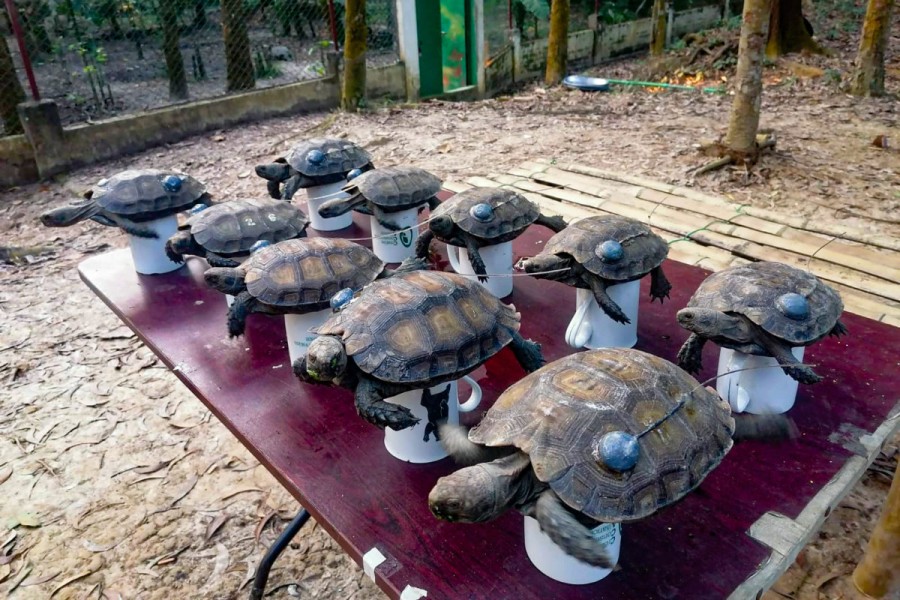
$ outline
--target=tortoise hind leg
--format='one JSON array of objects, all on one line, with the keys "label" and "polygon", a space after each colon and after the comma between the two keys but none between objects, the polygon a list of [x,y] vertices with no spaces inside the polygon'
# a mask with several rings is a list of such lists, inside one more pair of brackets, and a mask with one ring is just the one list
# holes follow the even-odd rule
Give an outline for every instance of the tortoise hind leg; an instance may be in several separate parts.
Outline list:
[{"label": "tortoise hind leg", "polygon": [[629,324],[630,320],[621,308],[608,295],[605,283],[593,276],[589,276],[585,278],[598,304],[605,314],[613,320],[620,323]]},{"label": "tortoise hind leg", "polygon": [[556,544],[567,553],[577,559],[597,567],[611,569],[614,565],[604,545],[597,541],[593,536],[592,531],[578,521],[575,517],[562,503],[556,494],[550,490],[546,490],[538,498],[534,507],[534,516],[538,522],[542,531]]},{"label": "tortoise hind leg", "polygon": [[800,366],[800,363],[793,354],[787,345],[772,338],[767,334],[760,332],[755,335],[754,342],[761,346],[771,357],[775,358],[782,367],[783,371],[789,376],[800,383],[807,384],[815,384],[822,380],[822,377],[814,372],[809,366]]},{"label": "tortoise hind leg", "polygon": [[525,371],[530,373],[539,369],[546,362],[541,351],[541,346],[537,343],[533,341],[524,339],[518,332],[514,332],[510,347],[519,362]]},{"label": "tortoise hind leg", "polygon": [[434,238],[434,234],[429,228],[421,233],[416,242],[415,251],[416,258],[427,258],[429,253],[430,245]]},{"label": "tortoise hind leg", "polygon": [[682,346],[677,355],[677,362],[680,368],[690,373],[695,374],[699,372],[702,366],[702,349],[707,339],[693,332]]},{"label": "tortoise hind leg", "polygon": [[558,233],[567,227],[566,221],[560,216],[547,216],[541,213],[536,220],[534,224],[542,225],[555,233]]},{"label": "tortoise hind leg", "polygon": [[236,295],[233,303],[229,310],[227,320],[228,332],[230,337],[236,337],[244,334],[247,315],[256,311],[257,305],[257,301],[248,291],[244,291]]},{"label": "tortoise hind leg", "polygon": [[828,335],[837,336],[845,335],[849,333],[848,329],[845,324],[838,320]]},{"label": "tortoise hind leg", "polygon": [[470,237],[466,236],[465,242],[469,260],[474,272],[478,275],[478,281],[483,283],[488,281],[486,266],[480,254],[478,246],[475,243]]},{"label": "tortoise hind leg", "polygon": [[659,299],[662,305],[665,298],[669,298],[669,296],[672,286],[665,276],[661,266],[658,266],[651,271],[651,283],[650,290],[651,302],[656,299]]},{"label": "tortoise hind leg", "polygon": [[232,259],[222,257],[208,251],[205,258],[210,266],[220,268],[237,268],[241,263]]},{"label": "tortoise hind leg", "polygon": [[380,428],[389,427],[396,431],[415,426],[420,421],[405,407],[385,401],[383,392],[371,380],[363,378],[358,383],[355,390],[355,404],[357,412],[362,418]]},{"label": "tortoise hind leg", "polygon": [[468,437],[468,428],[461,425],[443,423],[437,426],[440,443],[457,464],[466,465],[471,465],[488,462],[515,452],[515,448],[510,446],[500,447],[490,447],[472,442]]}]

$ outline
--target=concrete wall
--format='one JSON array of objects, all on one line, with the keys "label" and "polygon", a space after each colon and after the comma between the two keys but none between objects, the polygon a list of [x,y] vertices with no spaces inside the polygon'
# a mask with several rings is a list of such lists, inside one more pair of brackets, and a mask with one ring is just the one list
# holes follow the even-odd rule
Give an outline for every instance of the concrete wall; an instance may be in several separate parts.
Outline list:
[{"label": "concrete wall", "polygon": [[[137,114],[63,128],[60,143],[41,144],[39,139],[30,141],[23,136],[0,138],[0,186],[12,186],[52,176],[82,166],[133,153],[162,144],[175,142],[189,136],[246,122],[275,116],[330,109],[340,105],[340,91],[338,77],[324,78],[206,100],[195,101]],[[370,98],[389,96],[402,99],[406,98],[405,68],[401,63],[367,71],[367,90]],[[37,156],[33,148],[42,148]]]}]

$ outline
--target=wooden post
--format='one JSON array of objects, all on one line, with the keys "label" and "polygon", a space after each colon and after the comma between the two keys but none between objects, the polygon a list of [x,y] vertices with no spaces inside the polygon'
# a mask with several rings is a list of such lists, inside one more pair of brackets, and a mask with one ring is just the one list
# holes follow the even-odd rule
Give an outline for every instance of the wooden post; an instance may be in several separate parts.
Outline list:
[{"label": "wooden post", "polygon": [[900,462],[897,469],[880,518],[876,525],[864,555],[853,573],[852,579],[858,590],[872,598],[882,598],[890,593],[900,591]]}]

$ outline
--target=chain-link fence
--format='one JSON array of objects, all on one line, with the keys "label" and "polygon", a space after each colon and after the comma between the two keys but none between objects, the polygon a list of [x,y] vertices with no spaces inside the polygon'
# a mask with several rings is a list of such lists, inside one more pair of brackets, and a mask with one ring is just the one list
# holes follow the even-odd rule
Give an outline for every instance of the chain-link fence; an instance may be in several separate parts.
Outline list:
[{"label": "chain-link fence", "polygon": [[[325,73],[325,52],[344,44],[344,0],[16,0],[21,27],[41,96],[56,101],[64,124],[154,108],[189,99],[211,98],[230,92],[245,91],[319,77]],[[367,61],[371,67],[398,61],[394,0],[369,0],[366,7],[369,32]],[[15,82],[26,82],[21,57],[8,17],[4,14],[0,29],[7,52],[0,46],[0,111],[20,100]],[[11,120],[4,119],[4,131],[13,132]]]}]

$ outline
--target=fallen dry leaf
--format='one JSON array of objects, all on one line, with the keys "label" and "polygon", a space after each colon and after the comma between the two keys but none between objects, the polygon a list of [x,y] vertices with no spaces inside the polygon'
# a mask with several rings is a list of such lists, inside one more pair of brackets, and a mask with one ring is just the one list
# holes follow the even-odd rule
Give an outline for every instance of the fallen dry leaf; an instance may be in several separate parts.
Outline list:
[{"label": "fallen dry leaf", "polygon": [[0,583],[7,579],[11,573],[11,564],[0,564]]},{"label": "fallen dry leaf", "polygon": [[60,584],[50,593],[49,598],[53,598],[57,593],[72,583],[89,576],[95,571],[88,569],[83,571],[68,579]]},{"label": "fallen dry leaf", "polygon": [[208,524],[204,538],[204,544],[209,542],[211,538],[222,526],[231,516],[227,514],[223,514],[218,517]]},{"label": "fallen dry leaf", "polygon": [[271,511],[261,519],[254,531],[254,538],[257,545],[260,543],[260,537],[265,526],[271,519],[277,515],[277,510]]},{"label": "fallen dry leaf", "polygon": [[12,476],[13,470],[11,466],[7,465],[6,467],[0,468],[0,485],[6,481]]},{"label": "fallen dry leaf", "polygon": [[35,528],[41,526],[41,521],[39,517],[35,514],[30,512],[24,512],[18,514],[14,517],[18,524],[22,526]]},{"label": "fallen dry leaf", "polygon": [[114,543],[103,546],[99,545],[93,543],[88,540],[84,540],[83,543],[84,548],[91,552],[105,552],[114,548],[121,544],[128,536],[119,541]]},{"label": "fallen dry leaf", "polygon": [[175,495],[169,505],[170,508],[176,504],[190,493],[198,482],[199,478],[198,476],[192,476],[187,482]]},{"label": "fallen dry leaf", "polygon": [[47,575],[41,576],[30,577],[19,584],[20,587],[26,587],[34,585],[38,585],[50,581],[55,578],[60,574],[60,571],[55,571]]},{"label": "fallen dry leaf", "polygon": [[263,488],[253,487],[242,487],[227,492],[223,495],[218,498],[218,501],[223,501],[239,494],[251,492],[264,492]]},{"label": "fallen dry leaf", "polygon": [[13,582],[10,587],[6,592],[9,595],[26,579],[33,569],[32,565],[26,563],[20,570],[17,574],[16,578]]}]

